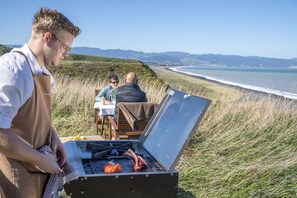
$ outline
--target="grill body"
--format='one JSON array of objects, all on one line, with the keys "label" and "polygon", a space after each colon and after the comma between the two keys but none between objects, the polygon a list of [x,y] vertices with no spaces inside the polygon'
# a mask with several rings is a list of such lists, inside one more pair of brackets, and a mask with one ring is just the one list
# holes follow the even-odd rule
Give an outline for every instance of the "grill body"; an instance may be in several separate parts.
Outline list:
[{"label": "grill body", "polygon": [[[113,197],[142,198],[146,197],[150,198],[157,197],[163,198],[170,197],[177,197],[178,181],[178,173],[176,170],[168,171],[160,164],[135,140],[128,141],[122,140],[117,141],[70,141],[65,143],[66,150],[68,154],[68,163],[64,170],[65,174],[64,181],[64,189],[67,195],[76,198],[86,197],[90,198],[101,197],[111,198]],[[147,161],[148,165],[147,169],[136,171],[134,169],[134,164],[132,158],[109,154],[97,157],[92,148],[86,148],[89,143],[93,144],[104,145],[118,145],[130,143],[130,149],[133,149],[137,154],[141,156]],[[104,165],[110,161],[121,164],[123,170],[119,173],[107,174],[103,172]]]}]

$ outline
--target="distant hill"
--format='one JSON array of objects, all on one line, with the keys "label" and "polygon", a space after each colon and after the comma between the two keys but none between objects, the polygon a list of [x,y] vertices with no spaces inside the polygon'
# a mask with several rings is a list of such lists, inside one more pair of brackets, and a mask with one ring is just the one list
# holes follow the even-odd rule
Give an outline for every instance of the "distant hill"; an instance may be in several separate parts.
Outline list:
[{"label": "distant hill", "polygon": [[175,52],[153,53],[146,53],[137,51],[129,50],[122,50],[118,49],[112,50],[103,50],[98,48],[80,47],[76,47],[72,49],[72,53],[76,54],[80,54],[96,56],[101,56],[119,58],[136,59],[151,65],[194,65],[217,66],[244,67],[277,67],[284,68],[293,67],[297,67],[297,58],[293,59],[283,59],[271,58],[252,56],[247,57],[235,55],[204,54],[200,55],[195,54],[191,54],[183,52]]},{"label": "distant hill", "polygon": [[[167,66],[168,65],[192,65],[215,66],[240,67],[261,67],[278,68],[282,68],[297,67],[297,58],[291,59],[283,59],[252,56],[244,57],[246,56],[232,55],[208,54],[197,55],[199,54],[193,54],[182,52],[174,52],[152,53],[146,53],[138,51],[129,50],[111,49],[104,50],[99,48],[81,47],[74,47],[71,51],[72,54],[78,54],[92,56],[96,56],[116,58],[127,59],[134,59],[139,60],[149,65]],[[15,45],[7,45],[10,47],[19,47],[21,46]]]},{"label": "distant hill", "polygon": [[128,72],[133,71],[137,73],[141,81],[144,80],[151,82],[160,82],[162,83],[153,70],[149,66],[142,62],[137,60],[125,59],[112,58],[104,57],[100,57],[81,55],[71,54],[68,58],[60,62],[59,66],[53,67],[48,67],[48,68],[52,74],[60,74],[64,76],[71,77],[79,77],[91,79],[91,77],[95,81],[105,81],[108,74],[115,73],[120,79],[124,79],[125,76]]}]

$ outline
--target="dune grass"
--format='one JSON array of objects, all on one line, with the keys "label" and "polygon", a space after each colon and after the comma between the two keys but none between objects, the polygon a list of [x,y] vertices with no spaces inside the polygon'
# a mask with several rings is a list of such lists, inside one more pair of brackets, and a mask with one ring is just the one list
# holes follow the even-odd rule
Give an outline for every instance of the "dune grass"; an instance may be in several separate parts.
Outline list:
[{"label": "dune grass", "polygon": [[171,84],[179,86],[182,85],[184,90],[188,90],[193,92],[192,83],[203,81],[197,87],[202,86],[201,90],[207,90],[197,94],[212,99],[212,103],[197,131],[194,135],[189,146],[184,153],[177,167],[180,172],[180,180],[179,186],[181,189],[179,197],[297,197],[297,110],[296,101],[281,99],[265,94],[258,98],[259,93],[244,91],[224,86],[164,70],[159,70],[159,75],[166,82],[171,81]]},{"label": "dune grass", "polygon": [[297,182],[297,164],[296,151],[297,136],[296,121],[297,115],[292,114],[289,110],[278,110],[276,103],[268,98],[264,98],[260,101],[254,102],[242,102],[238,104],[218,102],[212,106],[205,119],[201,124],[198,131],[194,136],[186,155],[181,160],[178,168],[182,173],[180,185],[191,191],[197,196],[218,197],[260,197],[264,196],[271,197],[295,197],[297,190],[296,186]]},{"label": "dune grass", "polygon": [[[240,90],[161,69],[154,69],[158,76],[172,87],[195,95],[205,97],[212,100],[211,104],[193,137],[189,145],[184,152],[176,168],[180,172],[179,183],[179,197],[185,198],[190,197],[297,197],[297,113],[296,102],[289,100],[282,100],[269,95],[257,96],[260,94]],[[92,79],[85,78],[68,78],[56,75],[56,87],[53,97],[53,123],[60,136],[95,135],[93,108],[94,100],[94,89],[106,86],[104,81],[95,83]],[[139,85],[146,92],[150,101],[160,102],[165,93],[166,87],[159,83],[155,84],[142,80]]]}]

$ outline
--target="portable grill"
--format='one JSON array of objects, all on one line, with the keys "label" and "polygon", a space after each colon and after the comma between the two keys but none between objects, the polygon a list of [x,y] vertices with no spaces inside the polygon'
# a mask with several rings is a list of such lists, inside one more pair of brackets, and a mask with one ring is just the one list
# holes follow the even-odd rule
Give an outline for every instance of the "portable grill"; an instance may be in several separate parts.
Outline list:
[{"label": "portable grill", "polygon": [[[90,198],[95,197],[102,197],[113,198],[126,197],[130,198],[137,197],[141,198],[146,197],[158,198],[177,197],[178,181],[178,173],[174,168],[184,149],[189,142],[192,136],[210,103],[208,99],[188,95],[180,91],[170,90],[166,95],[160,104],[157,110],[149,122],[139,140],[134,140],[86,141],[71,141],[64,143],[67,154],[67,164],[64,168],[64,189],[67,195],[73,197],[86,197]],[[138,156],[144,159],[146,163],[146,168],[139,170],[135,170],[135,164],[131,157],[124,154],[129,148]],[[113,173],[105,173],[104,170],[105,165],[112,161],[115,164],[119,163],[122,171]]]}]

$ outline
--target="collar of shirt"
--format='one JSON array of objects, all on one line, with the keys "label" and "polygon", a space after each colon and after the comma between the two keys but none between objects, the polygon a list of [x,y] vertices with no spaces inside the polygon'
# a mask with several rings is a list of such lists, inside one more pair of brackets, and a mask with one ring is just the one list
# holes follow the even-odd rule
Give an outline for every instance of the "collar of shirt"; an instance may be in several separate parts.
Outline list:
[{"label": "collar of shirt", "polygon": [[23,52],[26,56],[29,62],[29,64],[33,73],[33,74],[37,75],[41,75],[43,74],[42,71],[42,67],[40,67],[35,58],[33,54],[29,48],[27,44],[24,45],[20,48],[15,48],[11,51],[19,51]]}]

